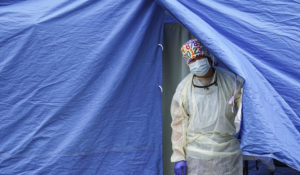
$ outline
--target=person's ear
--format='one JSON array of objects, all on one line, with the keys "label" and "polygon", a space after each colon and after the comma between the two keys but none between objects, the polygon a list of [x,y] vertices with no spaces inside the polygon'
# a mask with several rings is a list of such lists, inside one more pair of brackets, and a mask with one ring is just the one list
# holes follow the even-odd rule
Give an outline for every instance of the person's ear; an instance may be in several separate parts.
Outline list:
[{"label": "person's ear", "polygon": [[212,65],[213,63],[212,58],[210,56],[206,57],[208,58],[208,61],[211,66],[214,66]]}]

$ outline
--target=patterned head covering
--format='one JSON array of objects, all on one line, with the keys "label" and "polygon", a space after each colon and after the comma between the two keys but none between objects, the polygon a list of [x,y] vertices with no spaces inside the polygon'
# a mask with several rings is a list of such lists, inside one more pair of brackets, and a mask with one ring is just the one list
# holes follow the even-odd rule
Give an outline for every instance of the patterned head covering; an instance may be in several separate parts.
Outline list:
[{"label": "patterned head covering", "polygon": [[190,39],[192,40],[188,40],[181,48],[181,51],[185,60],[187,64],[189,63],[199,55],[202,56],[209,56],[209,52],[208,52],[207,48],[206,48],[196,39]]}]

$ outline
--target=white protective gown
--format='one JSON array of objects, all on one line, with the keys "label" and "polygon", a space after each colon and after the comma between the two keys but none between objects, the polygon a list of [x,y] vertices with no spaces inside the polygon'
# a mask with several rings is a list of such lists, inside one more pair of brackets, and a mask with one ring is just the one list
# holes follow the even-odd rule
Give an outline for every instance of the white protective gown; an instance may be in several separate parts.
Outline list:
[{"label": "white protective gown", "polygon": [[240,105],[243,82],[242,78],[237,76],[232,73],[220,68],[216,68],[215,75],[206,83],[217,81],[217,85],[211,85],[208,89],[202,88],[195,88],[192,83],[192,80],[195,85],[201,86],[206,85],[197,78],[191,73],[184,78],[177,87],[176,91],[173,97],[171,107],[172,125],[172,143],[173,153],[171,157],[171,162],[175,162],[186,159],[188,168],[188,175],[242,175],[242,158],[239,141],[233,137],[236,132],[236,128],[234,123],[237,112]]}]

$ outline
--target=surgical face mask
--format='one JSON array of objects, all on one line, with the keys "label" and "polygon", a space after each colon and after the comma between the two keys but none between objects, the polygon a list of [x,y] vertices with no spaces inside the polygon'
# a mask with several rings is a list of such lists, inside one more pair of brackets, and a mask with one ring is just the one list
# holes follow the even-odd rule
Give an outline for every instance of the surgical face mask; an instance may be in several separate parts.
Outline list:
[{"label": "surgical face mask", "polygon": [[198,76],[202,76],[206,74],[209,70],[211,66],[210,65],[207,58],[202,58],[204,59],[197,60],[194,62],[189,64],[190,71],[196,75]]}]

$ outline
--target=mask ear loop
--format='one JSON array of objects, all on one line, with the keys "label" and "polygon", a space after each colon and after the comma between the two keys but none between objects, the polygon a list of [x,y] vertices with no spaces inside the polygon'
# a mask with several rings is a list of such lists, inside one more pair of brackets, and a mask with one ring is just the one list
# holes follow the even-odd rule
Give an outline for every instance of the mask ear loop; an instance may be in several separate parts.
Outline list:
[{"label": "mask ear loop", "polygon": [[234,98],[236,94],[237,78],[237,76],[235,73],[235,87],[233,96],[231,97],[228,103],[231,104],[232,104],[232,114],[234,112],[233,108],[234,110]]}]

